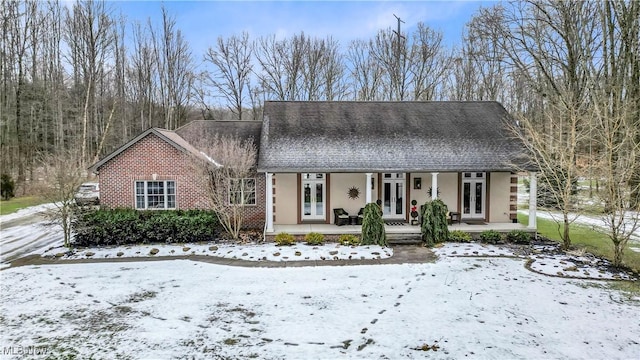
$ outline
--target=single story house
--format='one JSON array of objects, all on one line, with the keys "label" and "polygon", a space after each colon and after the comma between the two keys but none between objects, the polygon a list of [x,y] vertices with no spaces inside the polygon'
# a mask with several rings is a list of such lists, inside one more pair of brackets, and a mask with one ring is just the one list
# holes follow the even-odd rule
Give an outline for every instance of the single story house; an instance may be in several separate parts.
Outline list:
[{"label": "single story house", "polygon": [[[247,191],[255,191],[254,202],[245,205],[249,226],[264,227],[267,234],[273,234],[282,225],[335,224],[334,209],[341,209],[353,216],[368,202],[381,203],[384,218],[392,222],[409,223],[412,199],[421,205],[429,199],[440,198],[463,221],[478,221],[488,223],[517,223],[517,172],[534,170],[528,163],[523,143],[511,133],[508,123],[513,121],[502,105],[496,102],[357,102],[266,101],[262,121],[194,121],[174,131],[152,128],[139,135],[91,167],[99,175],[102,207],[129,207],[143,209],[183,209],[203,207],[202,192],[183,154],[202,156],[197,147],[216,135],[234,134],[254,141],[259,150],[256,175]],[[536,190],[535,173],[530,171],[532,195]],[[531,209],[535,215],[535,196],[531,195]],[[535,219],[528,226],[535,230]]]}]

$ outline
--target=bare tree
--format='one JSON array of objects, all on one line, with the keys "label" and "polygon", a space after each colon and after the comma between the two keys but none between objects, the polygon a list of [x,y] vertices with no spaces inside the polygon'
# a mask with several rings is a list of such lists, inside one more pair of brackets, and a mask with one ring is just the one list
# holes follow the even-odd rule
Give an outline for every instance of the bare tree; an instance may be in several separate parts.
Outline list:
[{"label": "bare tree", "polygon": [[210,63],[214,67],[213,71],[208,73],[208,83],[222,96],[237,119],[242,120],[244,108],[244,105],[247,101],[247,96],[251,96],[251,88],[250,81],[253,68],[252,63],[252,55],[253,49],[249,40],[249,35],[246,31],[239,36],[232,36],[226,40],[222,37],[218,37],[216,47],[210,47],[204,57],[205,62]]},{"label": "bare tree", "polygon": [[412,94],[411,98],[414,100],[434,100],[441,85],[446,75],[448,68],[447,64],[451,56],[444,53],[444,49],[442,43],[443,34],[428,27],[424,23],[420,22],[412,36],[412,40],[409,50],[409,68]]},{"label": "bare tree", "polygon": [[383,70],[376,60],[372,57],[370,48],[368,42],[361,40],[355,40],[350,43],[347,54],[347,58],[350,65],[350,77],[353,90],[353,95],[356,100],[369,101],[377,100],[382,98],[381,92],[383,77]]},{"label": "bare tree", "polygon": [[244,208],[246,204],[255,204],[256,185],[255,180],[255,171],[257,152],[253,139],[243,139],[233,136],[221,136],[216,135],[212,140],[199,146],[202,156],[194,159],[194,168],[200,174],[197,178],[202,179],[202,187],[207,193],[207,205],[216,213],[221,224],[233,239],[237,239],[243,226]]},{"label": "bare tree", "polygon": [[74,4],[72,10],[68,11],[66,16],[65,39],[69,47],[68,59],[74,70],[74,85],[77,91],[81,91],[82,102],[77,104],[81,109],[81,137],[79,145],[81,149],[81,156],[84,162],[90,159],[90,154],[95,154],[97,142],[97,123],[102,111],[98,97],[98,90],[102,85],[101,81],[105,76],[105,62],[113,56],[113,34],[112,27],[113,21],[110,16],[110,10],[104,1],[82,1]]},{"label": "bare tree", "polygon": [[193,57],[188,43],[184,38],[181,31],[177,29],[175,20],[163,5],[162,10],[162,25],[159,32],[149,23],[149,29],[154,46],[153,51],[159,82],[158,91],[160,95],[160,102],[163,110],[164,128],[169,129],[174,129],[184,124],[187,117],[187,107],[190,102],[195,78]]},{"label": "bare tree", "polygon": [[51,218],[61,226],[63,230],[65,247],[71,247],[71,222],[75,214],[76,206],[74,202],[74,195],[78,188],[86,178],[86,171],[83,165],[84,162],[80,153],[76,150],[63,150],[54,155],[45,153],[39,154],[39,165],[42,169],[45,181],[40,188],[40,194],[45,200],[54,204],[55,208],[50,214]]},{"label": "bare tree", "polygon": [[594,120],[594,139],[598,150],[596,160],[592,164],[595,169],[595,173],[604,183],[602,195],[605,206],[603,220],[608,228],[608,235],[613,245],[615,266],[622,266],[624,250],[630,238],[640,227],[639,211],[640,206],[636,197],[640,192],[640,183],[637,179],[636,161],[640,156],[640,128],[637,123],[640,116],[640,72],[637,55],[640,50],[640,4],[633,2],[628,4],[623,1],[599,3],[599,13],[603,26],[603,38],[602,61],[595,63],[592,72],[598,76],[590,93]]},{"label": "bare tree", "polygon": [[256,57],[260,66],[260,71],[256,72],[264,91],[270,96],[278,100],[300,100],[303,92],[301,89],[302,83],[304,58],[306,49],[306,38],[303,32],[302,34],[295,35],[290,39],[276,40],[274,35],[259,38],[255,46],[255,51]]},{"label": "bare tree", "polygon": [[410,64],[408,51],[406,34],[397,34],[389,28],[385,30],[380,30],[375,37],[369,42],[370,54],[379,66],[384,69],[383,76],[383,85],[385,89],[383,91],[384,100],[400,101],[407,100],[410,92]]},{"label": "bare tree", "polygon": [[528,86],[537,96],[536,106],[519,116],[525,131],[527,146],[540,169],[542,182],[562,213],[563,230],[561,234],[564,249],[571,245],[569,230],[571,221],[570,212],[577,210],[573,206],[573,196],[579,172],[576,160],[578,152],[588,139],[588,126],[584,120],[588,111],[588,86],[590,81],[589,66],[593,52],[597,50],[597,46],[593,4],[585,2],[526,1],[513,4],[505,18],[505,25],[496,28],[502,29],[503,47],[509,65],[525,78]]}]

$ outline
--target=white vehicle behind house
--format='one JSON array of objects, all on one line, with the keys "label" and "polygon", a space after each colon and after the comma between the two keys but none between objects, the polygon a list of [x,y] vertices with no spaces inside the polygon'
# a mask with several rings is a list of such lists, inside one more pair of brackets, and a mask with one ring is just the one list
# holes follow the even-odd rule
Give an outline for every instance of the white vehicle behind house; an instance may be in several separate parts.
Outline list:
[{"label": "white vehicle behind house", "polygon": [[93,204],[98,205],[100,200],[99,187],[99,183],[95,182],[87,182],[80,185],[74,197],[75,201],[77,205],[88,205]]}]

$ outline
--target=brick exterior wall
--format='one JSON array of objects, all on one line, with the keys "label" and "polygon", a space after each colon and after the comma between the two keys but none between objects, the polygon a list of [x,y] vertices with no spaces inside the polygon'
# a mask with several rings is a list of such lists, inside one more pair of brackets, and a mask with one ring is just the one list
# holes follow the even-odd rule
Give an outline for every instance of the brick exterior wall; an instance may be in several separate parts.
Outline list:
[{"label": "brick exterior wall", "polygon": [[[101,166],[99,170],[101,208],[135,208],[135,182],[145,180],[149,181],[154,180],[174,180],[176,184],[176,209],[206,209],[205,191],[198,183],[197,174],[187,155],[170,144],[153,134],[149,134]],[[265,179],[264,174],[256,174],[256,206],[245,206],[245,227],[263,229],[265,216]]]}]

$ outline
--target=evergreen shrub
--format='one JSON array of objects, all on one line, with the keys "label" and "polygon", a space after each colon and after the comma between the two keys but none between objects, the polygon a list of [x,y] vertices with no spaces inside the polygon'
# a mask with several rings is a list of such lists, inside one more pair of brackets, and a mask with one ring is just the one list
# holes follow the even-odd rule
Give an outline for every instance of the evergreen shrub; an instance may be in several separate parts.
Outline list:
[{"label": "evergreen shrub", "polygon": [[513,230],[508,233],[506,237],[509,242],[516,244],[530,244],[532,238],[532,234],[529,233],[522,230]]},{"label": "evergreen shrub", "polygon": [[290,246],[296,244],[296,241],[294,236],[288,233],[283,232],[279,233],[275,236],[275,241],[276,245],[281,246]]},{"label": "evergreen shrub", "polygon": [[343,234],[339,236],[338,241],[341,245],[349,246],[356,246],[360,244],[360,240],[356,235],[348,234]]},{"label": "evergreen shrub", "polygon": [[382,217],[382,210],[378,204],[369,203],[364,207],[362,230],[361,245],[374,245],[387,246],[385,227],[384,221]]},{"label": "evergreen shrub", "polygon": [[0,184],[0,194],[3,200],[9,200],[9,199],[14,197],[15,183],[11,176],[7,174],[3,174],[1,175]]},{"label": "evergreen shrub", "polygon": [[74,246],[95,246],[158,243],[177,243],[215,241],[221,228],[214,212],[202,210],[192,210],[142,211],[131,209],[102,209],[80,212],[72,224],[72,228],[75,235],[73,241]]},{"label": "evergreen shrub", "polygon": [[463,242],[468,243],[466,242],[471,242],[472,238],[472,236],[468,233],[461,230],[454,230],[449,233],[448,241],[453,242]]},{"label": "evergreen shrub", "polygon": [[503,235],[500,233],[494,230],[486,230],[480,233],[480,239],[482,243],[497,244],[503,241]]},{"label": "evergreen shrub", "polygon": [[313,232],[312,232],[305,235],[305,240],[308,245],[323,245],[325,240],[325,239],[324,235],[319,233]]},{"label": "evergreen shrub", "polygon": [[422,216],[421,233],[423,242],[428,246],[433,246],[434,244],[443,242],[448,240],[449,234],[448,226],[446,217],[448,210],[447,206],[439,199],[434,199],[436,200],[426,202],[422,207]]}]

